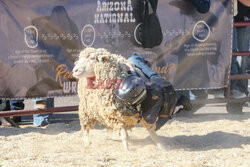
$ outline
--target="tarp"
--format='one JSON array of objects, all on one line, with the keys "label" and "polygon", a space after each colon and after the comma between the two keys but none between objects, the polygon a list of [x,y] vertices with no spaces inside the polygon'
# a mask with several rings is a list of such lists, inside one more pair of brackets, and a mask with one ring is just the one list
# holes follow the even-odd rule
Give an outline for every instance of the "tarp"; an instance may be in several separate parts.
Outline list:
[{"label": "tarp", "polygon": [[127,58],[134,52],[142,54],[151,64],[154,70],[173,83],[175,89],[204,89],[225,87],[227,85],[231,55],[231,33],[232,27],[231,0],[211,0],[211,5],[207,13],[200,13],[190,0],[161,0],[157,1],[147,0],[53,0],[0,0],[0,98],[23,98],[63,96],[77,94],[77,82],[72,76],[72,69],[80,51],[87,47],[104,48],[113,53],[119,54]]}]

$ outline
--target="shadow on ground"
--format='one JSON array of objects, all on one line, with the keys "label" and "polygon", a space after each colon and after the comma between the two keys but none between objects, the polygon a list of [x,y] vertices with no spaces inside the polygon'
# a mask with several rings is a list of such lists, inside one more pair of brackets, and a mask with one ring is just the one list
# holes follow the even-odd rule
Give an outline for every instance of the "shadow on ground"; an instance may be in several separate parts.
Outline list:
[{"label": "shadow on ground", "polygon": [[[168,137],[160,136],[160,140],[165,144],[167,148],[174,149],[184,149],[190,151],[204,151],[216,149],[223,149],[238,148],[242,148],[242,145],[249,145],[250,143],[250,137],[245,137],[237,134],[218,131],[214,132],[213,132],[206,135],[202,135],[184,136],[186,135],[172,137]],[[144,139],[136,139],[132,140],[132,143],[136,145],[140,145],[142,146],[154,144],[150,137],[148,137]]]},{"label": "shadow on ground", "polygon": [[178,121],[189,123],[189,122],[194,123],[213,121],[222,120],[240,121],[242,121],[246,120],[250,118],[250,112],[246,112],[242,114],[238,114],[222,113],[195,113],[195,114],[188,112],[184,111],[186,112],[177,113],[175,117]]}]

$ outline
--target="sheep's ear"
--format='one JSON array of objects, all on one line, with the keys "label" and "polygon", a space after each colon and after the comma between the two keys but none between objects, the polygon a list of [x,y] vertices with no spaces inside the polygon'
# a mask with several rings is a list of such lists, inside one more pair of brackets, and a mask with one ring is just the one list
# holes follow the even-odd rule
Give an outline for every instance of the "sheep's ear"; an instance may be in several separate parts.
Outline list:
[{"label": "sheep's ear", "polygon": [[100,62],[104,62],[109,58],[106,56],[102,55],[98,55],[96,58],[97,61]]}]

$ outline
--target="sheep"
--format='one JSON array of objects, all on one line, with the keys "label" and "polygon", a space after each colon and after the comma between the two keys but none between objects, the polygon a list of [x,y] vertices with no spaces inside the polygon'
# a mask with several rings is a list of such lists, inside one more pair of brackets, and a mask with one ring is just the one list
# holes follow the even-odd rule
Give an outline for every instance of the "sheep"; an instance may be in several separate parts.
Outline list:
[{"label": "sheep", "polygon": [[[112,54],[104,49],[87,48],[79,53],[79,59],[75,62],[75,66],[73,69],[73,76],[78,79],[78,95],[80,100],[79,107],[79,117],[81,126],[81,130],[83,134],[84,145],[88,146],[90,144],[89,139],[89,130],[94,127],[95,123],[97,122],[104,125],[108,129],[115,130],[119,130],[121,139],[125,150],[129,150],[128,147],[128,137],[127,130],[131,129],[136,125],[138,120],[139,114],[132,116],[125,116],[121,113],[127,109],[122,106],[118,108],[115,104],[113,100],[115,88],[119,88],[119,82],[111,84],[110,85],[110,81],[118,81],[122,78],[122,74],[124,69],[124,65],[129,62],[129,61],[120,55]],[[148,124],[143,118],[139,123],[146,128],[150,135],[152,139],[160,149],[165,149],[163,145],[159,140],[155,131],[156,124]],[[93,80],[95,82],[93,85]]]}]

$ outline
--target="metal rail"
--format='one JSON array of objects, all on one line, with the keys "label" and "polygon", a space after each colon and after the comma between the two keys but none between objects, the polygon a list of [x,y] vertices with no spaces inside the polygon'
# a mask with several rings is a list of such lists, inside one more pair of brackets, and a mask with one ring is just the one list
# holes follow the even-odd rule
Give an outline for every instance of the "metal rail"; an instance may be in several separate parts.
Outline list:
[{"label": "metal rail", "polygon": [[1,111],[0,113],[0,117],[4,117],[21,116],[37,114],[54,113],[63,112],[78,111],[78,106],[69,106],[67,107],[58,107],[45,110],[38,109],[30,110],[21,110],[5,111]]},{"label": "metal rail", "polygon": [[233,51],[232,56],[236,57],[239,56],[250,56],[250,52],[234,52]]},{"label": "metal rail", "polygon": [[235,27],[239,27],[250,26],[250,21],[246,21],[248,22],[235,22],[234,25]]},{"label": "metal rail", "polygon": [[250,97],[246,97],[244,98],[238,98],[240,99],[232,98],[218,98],[212,99],[196,100],[190,102],[194,105],[203,104],[211,104],[226,103],[241,103],[245,102],[250,101]]},{"label": "metal rail", "polygon": [[235,80],[246,79],[250,79],[250,74],[236,74],[234,75],[230,75],[230,80]]}]

